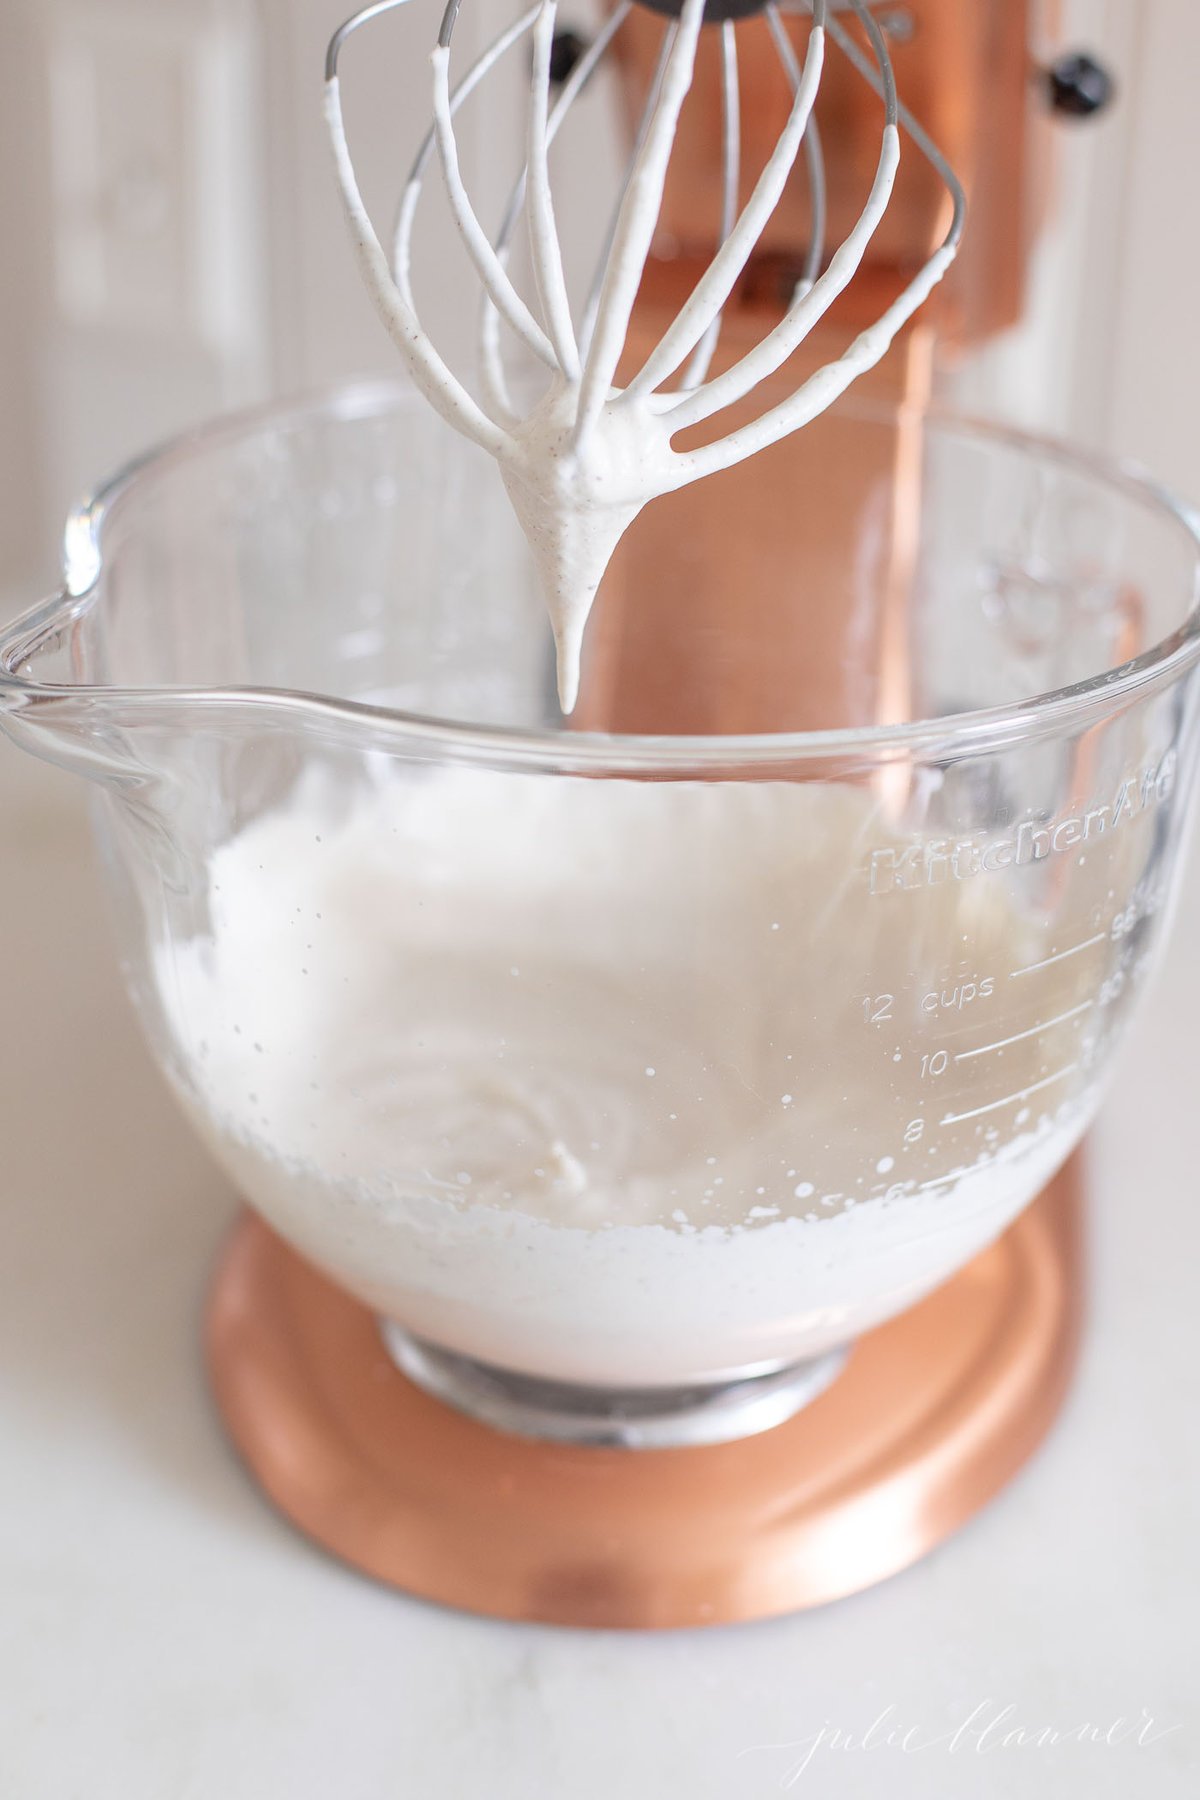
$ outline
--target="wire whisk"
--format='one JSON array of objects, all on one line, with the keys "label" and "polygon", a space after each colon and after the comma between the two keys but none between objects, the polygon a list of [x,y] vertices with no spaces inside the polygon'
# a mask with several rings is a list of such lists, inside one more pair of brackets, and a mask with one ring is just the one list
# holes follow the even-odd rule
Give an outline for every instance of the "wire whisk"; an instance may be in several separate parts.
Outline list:
[{"label": "wire whisk", "polygon": [[[629,16],[635,0],[620,0],[552,98],[555,0],[539,0],[508,25],[454,83],[450,55],[462,0],[449,0],[431,58],[431,125],[420,146],[402,196],[389,255],[364,206],[347,142],[339,86],[340,55],[353,33],[410,0],[378,0],[345,22],[329,44],[326,69],[326,114],[341,195],[369,290],[417,385],[446,422],[494,457],[536,560],[557,643],[561,708],[575,705],[581,644],[589,612],[615,546],[646,502],[742,461],[811,421],[877,362],[947,270],[962,238],[964,193],[946,159],[899,100],[885,35],[865,0],[807,0],[811,24],[802,60],[773,0],[637,0],[664,15],[660,49],[590,293],[576,318],[568,294],[549,166],[549,148]],[[615,380],[658,223],[680,115],[692,81],[700,33],[706,25],[719,32],[722,105],[721,219],[714,255],[662,336],[623,388]],[[756,416],[696,447],[676,448],[675,439],[745,400],[789,359],[852,281],[889,204],[900,161],[900,125],[945,184],[952,204],[944,240],[894,301],[836,357]],[[448,367],[421,323],[413,295],[411,255],[414,222],[426,175],[436,158],[456,228],[484,291],[479,327],[479,397]],[[506,54],[528,38],[532,53],[524,163],[496,232],[490,236],[476,213],[460,167],[454,115]],[[723,311],[804,150],[812,235],[806,264],[783,316],[755,345],[714,376],[710,373]],[[825,153],[813,116],[830,42],[882,100],[881,143],[870,192],[844,240],[826,254]],[[761,11],[791,89],[791,108],[777,141],[740,211],[740,97],[737,20]],[[524,412],[515,402],[504,364],[505,329],[545,368],[545,389]],[[511,274],[512,247],[524,217],[535,295],[525,298]],[[837,17],[838,10],[856,15],[869,55]]]}]

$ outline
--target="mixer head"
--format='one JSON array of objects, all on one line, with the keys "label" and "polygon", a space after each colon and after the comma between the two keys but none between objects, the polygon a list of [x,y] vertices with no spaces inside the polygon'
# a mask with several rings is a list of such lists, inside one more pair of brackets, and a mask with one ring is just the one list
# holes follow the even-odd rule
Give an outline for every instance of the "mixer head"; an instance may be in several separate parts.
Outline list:
[{"label": "mixer head", "polygon": [[[432,56],[432,126],[421,145],[402,198],[390,257],[385,253],[362,200],[346,140],[338,80],[340,53],[354,31],[408,0],[381,0],[348,20],[331,41],[327,61],[327,115],[341,193],[370,291],[417,384],[449,424],[494,456],[538,566],[558,645],[560,701],[566,712],[576,703],[580,646],[589,612],[614,548],[646,502],[732,466],[809,423],[880,359],[947,270],[960,244],[965,208],[962,187],[937,147],[898,99],[886,36],[865,0],[811,0],[802,54],[772,0],[655,0],[660,38],[651,79],[589,297],[576,318],[567,290],[548,161],[549,148],[576,100],[638,9],[622,0],[551,98],[556,6],[547,0],[521,14],[453,85],[448,64],[461,0],[450,0]],[[722,109],[721,219],[715,251],[649,355],[618,384],[633,312],[655,238],[676,139],[705,23],[719,32]],[[719,423],[789,362],[854,278],[887,210],[900,160],[900,125],[946,186],[949,218],[941,241],[901,289],[838,355],[803,376],[786,396],[722,433]],[[445,364],[419,320],[411,283],[411,235],[424,177],[436,153],[457,230],[484,289],[479,341],[482,398],[476,399]],[[514,45],[532,38],[532,72],[525,161],[497,234],[485,232],[463,183],[453,123],[456,109]],[[811,229],[808,253],[781,318],[745,353],[711,377],[722,313],[783,197],[801,150],[805,148]],[[813,116],[829,43],[881,101],[879,147],[869,191],[843,241],[826,253],[825,159]],[[786,120],[741,209],[739,30],[767,32],[792,93]],[[502,349],[502,324],[546,370],[545,390],[526,413],[514,404]],[[521,294],[509,268],[515,231],[526,216],[535,296]]]}]

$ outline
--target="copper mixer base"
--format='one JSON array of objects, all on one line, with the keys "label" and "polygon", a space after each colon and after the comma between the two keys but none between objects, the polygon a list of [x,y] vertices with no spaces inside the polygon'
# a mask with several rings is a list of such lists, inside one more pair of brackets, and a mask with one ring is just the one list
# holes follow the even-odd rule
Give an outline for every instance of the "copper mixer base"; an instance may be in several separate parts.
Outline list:
[{"label": "copper mixer base", "polygon": [[239,1220],[222,1254],[207,1312],[207,1350],[215,1394],[234,1442],[266,1493],[292,1522],[332,1553],[385,1583],[442,1604],[506,1619],[598,1627],[683,1627],[771,1616],[845,1597],[902,1570],[951,1534],[1003,1487],[1034,1450],[1057,1413],[1071,1373],[1079,1327],[1079,1169],[1071,1163],[1000,1241],[912,1311],[862,1338],[834,1386],[793,1419],[759,1436],[709,1447],[649,1451],[570,1447],[500,1434],[436,1402],[404,1378],[385,1353],[374,1316],[293,1252],[251,1213]]}]

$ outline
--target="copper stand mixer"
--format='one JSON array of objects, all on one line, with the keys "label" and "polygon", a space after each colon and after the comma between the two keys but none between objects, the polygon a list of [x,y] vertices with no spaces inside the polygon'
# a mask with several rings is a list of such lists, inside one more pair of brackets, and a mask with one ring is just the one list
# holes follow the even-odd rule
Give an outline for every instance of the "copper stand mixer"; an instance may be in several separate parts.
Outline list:
[{"label": "copper stand mixer", "polygon": [[[1082,1311],[1081,1171],[1076,1157],[999,1241],[915,1308],[858,1341],[845,1373],[795,1417],[756,1437],[699,1448],[636,1451],[551,1444],[492,1430],[422,1393],[388,1360],[373,1316],[248,1215],[224,1254],[211,1297],[207,1346],[218,1401],[242,1454],[275,1503],[307,1533],[358,1567],[413,1594],[499,1617],[593,1626],[685,1626],[767,1616],[849,1595],[910,1564],[960,1526],[1019,1470],[1052,1422],[1070,1379]],[[596,612],[575,723],[581,731],[731,733],[819,728],[919,716],[921,682],[902,604],[914,571],[925,415],[938,352],[967,350],[1017,321],[1047,151],[1045,78],[1030,65],[1028,5],[1003,0],[914,0],[877,10],[904,96],[965,182],[973,219],[962,255],[942,289],[863,386],[891,423],[873,436],[875,466],[864,468],[861,441],[834,417],[815,438],[801,431],[722,475],[719,505],[708,485],[686,487],[645,509],[618,547]],[[722,182],[722,78],[715,35],[705,34],[649,263],[638,295],[622,368],[637,368],[712,255]],[[859,277],[798,355],[803,368],[832,360],[903,287],[945,233],[948,201],[935,173],[910,157]],[[804,275],[814,228],[810,186],[796,176],[724,309],[718,370],[777,323]],[[838,145],[828,194],[829,238],[845,238],[877,144],[877,101],[846,65],[830,68],[817,111],[824,142]],[[785,71],[763,37],[747,40],[741,63],[742,152],[753,167],[784,128],[792,98]],[[853,608],[864,487],[878,493],[877,535],[895,605],[848,653],[838,608]],[[652,82],[662,21],[636,6],[612,44],[632,133]],[[757,613],[761,657],[714,669],[706,618],[719,619],[732,599]],[[1054,93],[1059,110],[1085,112],[1106,97],[1092,67],[1062,67]],[[806,580],[838,598],[825,613],[792,605],[800,494]],[[566,34],[554,44],[561,82],[586,47]],[[768,400],[796,386],[796,361],[778,374]]]}]

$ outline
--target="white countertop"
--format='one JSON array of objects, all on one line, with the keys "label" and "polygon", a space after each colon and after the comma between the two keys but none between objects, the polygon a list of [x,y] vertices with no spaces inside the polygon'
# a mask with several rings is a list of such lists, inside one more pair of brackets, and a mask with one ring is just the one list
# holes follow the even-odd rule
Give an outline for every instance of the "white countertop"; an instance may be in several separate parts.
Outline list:
[{"label": "white countertop", "polygon": [[[1195,1022],[1200,1016],[1200,871],[1194,870],[1166,965],[1125,1050],[1093,1156],[1091,1321],[1075,1392],[1049,1443],[999,1501],[923,1564],[862,1597],[785,1621],[700,1634],[596,1635],[472,1621],[379,1589],[320,1555],[277,1518],[233,1459],[208,1399],[197,1340],[208,1267],[235,1205],[153,1072],[122,992],[76,787],[0,743],[3,1213],[0,1248],[0,1800],[750,1800],[782,1791],[868,1799],[1181,1800],[1200,1791],[1200,1433],[1200,1201],[1191,1133],[1199,1108]],[[1015,1726],[1064,1734],[1056,1745],[998,1743]],[[854,1735],[850,1749],[819,1742],[802,1770],[806,1742],[825,1727]],[[979,1741],[985,1724],[1010,1705],[1006,1722]]]}]

